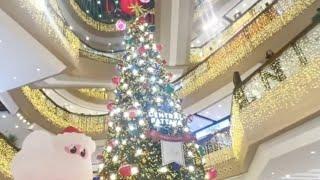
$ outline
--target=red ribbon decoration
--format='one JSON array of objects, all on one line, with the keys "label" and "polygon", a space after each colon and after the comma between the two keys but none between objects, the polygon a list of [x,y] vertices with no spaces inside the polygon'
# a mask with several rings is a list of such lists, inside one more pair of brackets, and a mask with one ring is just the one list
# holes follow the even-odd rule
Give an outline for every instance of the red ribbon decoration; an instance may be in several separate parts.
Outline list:
[{"label": "red ribbon decoration", "polygon": [[146,137],[150,138],[155,141],[164,140],[164,141],[177,142],[186,142],[184,143],[195,141],[196,139],[193,135],[188,133],[189,134],[184,134],[181,136],[176,136],[166,135],[159,132],[155,130],[150,130],[146,132]]}]

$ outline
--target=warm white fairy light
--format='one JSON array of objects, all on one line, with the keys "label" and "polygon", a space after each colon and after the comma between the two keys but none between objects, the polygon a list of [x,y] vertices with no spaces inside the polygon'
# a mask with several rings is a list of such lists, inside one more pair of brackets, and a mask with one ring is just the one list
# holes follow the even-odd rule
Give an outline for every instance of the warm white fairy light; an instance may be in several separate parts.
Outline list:
[{"label": "warm white fairy light", "polygon": [[110,180],[116,180],[116,174],[112,173],[110,176]]},{"label": "warm white fairy light", "polygon": [[134,175],[138,174],[139,172],[139,171],[138,167],[132,167],[131,170],[131,174]]},{"label": "warm white fairy light", "polygon": [[162,166],[159,170],[160,173],[165,173],[169,170],[168,169],[165,165],[163,168]]},{"label": "warm white fairy light", "polygon": [[142,149],[137,149],[135,155],[135,156],[139,156],[143,154],[143,153]]},{"label": "warm white fairy light", "polygon": [[106,151],[110,153],[112,151],[112,147],[111,146],[107,146],[106,150],[108,150]]},{"label": "warm white fairy light", "polygon": [[112,160],[113,162],[117,162],[118,160],[118,156],[116,155],[114,156],[113,156]]}]

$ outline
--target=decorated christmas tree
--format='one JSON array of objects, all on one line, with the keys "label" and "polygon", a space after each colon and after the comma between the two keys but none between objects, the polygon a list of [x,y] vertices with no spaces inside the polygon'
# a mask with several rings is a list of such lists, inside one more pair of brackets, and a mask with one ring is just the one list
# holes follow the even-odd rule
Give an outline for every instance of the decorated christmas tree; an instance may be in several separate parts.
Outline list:
[{"label": "decorated christmas tree", "polygon": [[119,76],[113,77],[112,81],[116,85],[114,101],[108,102],[107,107],[110,112],[111,119],[108,123],[108,132],[106,145],[104,153],[105,165],[101,175],[108,179],[136,179],[140,180],[161,179],[192,179],[199,180],[204,179],[204,170],[201,158],[198,152],[199,146],[195,143],[195,139],[190,133],[187,124],[188,119],[183,113],[181,107],[181,102],[175,93],[174,85],[170,83],[172,79],[172,74],[167,72],[164,67],[166,61],[162,59],[160,54],[162,46],[155,43],[154,36],[150,29],[145,16],[140,16],[127,28],[127,32],[125,36],[126,48],[126,52],[122,61],[117,64],[117,69]]}]

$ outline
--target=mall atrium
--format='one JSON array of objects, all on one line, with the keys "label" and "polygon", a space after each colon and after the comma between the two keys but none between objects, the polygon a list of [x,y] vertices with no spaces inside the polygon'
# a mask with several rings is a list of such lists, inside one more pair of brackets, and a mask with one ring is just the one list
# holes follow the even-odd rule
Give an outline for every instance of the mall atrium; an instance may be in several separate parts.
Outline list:
[{"label": "mall atrium", "polygon": [[320,180],[320,0],[0,0],[0,180],[183,180]]}]

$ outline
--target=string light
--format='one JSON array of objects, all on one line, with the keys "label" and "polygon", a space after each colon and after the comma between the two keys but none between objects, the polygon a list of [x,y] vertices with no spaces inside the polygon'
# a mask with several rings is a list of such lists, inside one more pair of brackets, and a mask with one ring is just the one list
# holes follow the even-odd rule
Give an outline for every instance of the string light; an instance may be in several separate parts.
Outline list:
[{"label": "string light", "polygon": [[[271,37],[285,26],[312,4],[315,0],[302,1],[304,0],[297,0],[292,3],[282,4],[283,0],[275,4],[256,19],[248,26],[247,26],[230,41],[222,46],[223,48],[218,49],[215,53],[208,57],[206,62],[201,64],[197,68],[187,75],[181,80],[182,88],[178,91],[179,97],[184,97],[196,91],[206,84],[219,76],[228,72],[230,68],[242,62],[248,54],[252,53],[256,48],[266,40]],[[287,10],[282,14],[277,14],[277,6],[280,5]],[[195,56],[195,59],[202,59],[198,56]]]}]

